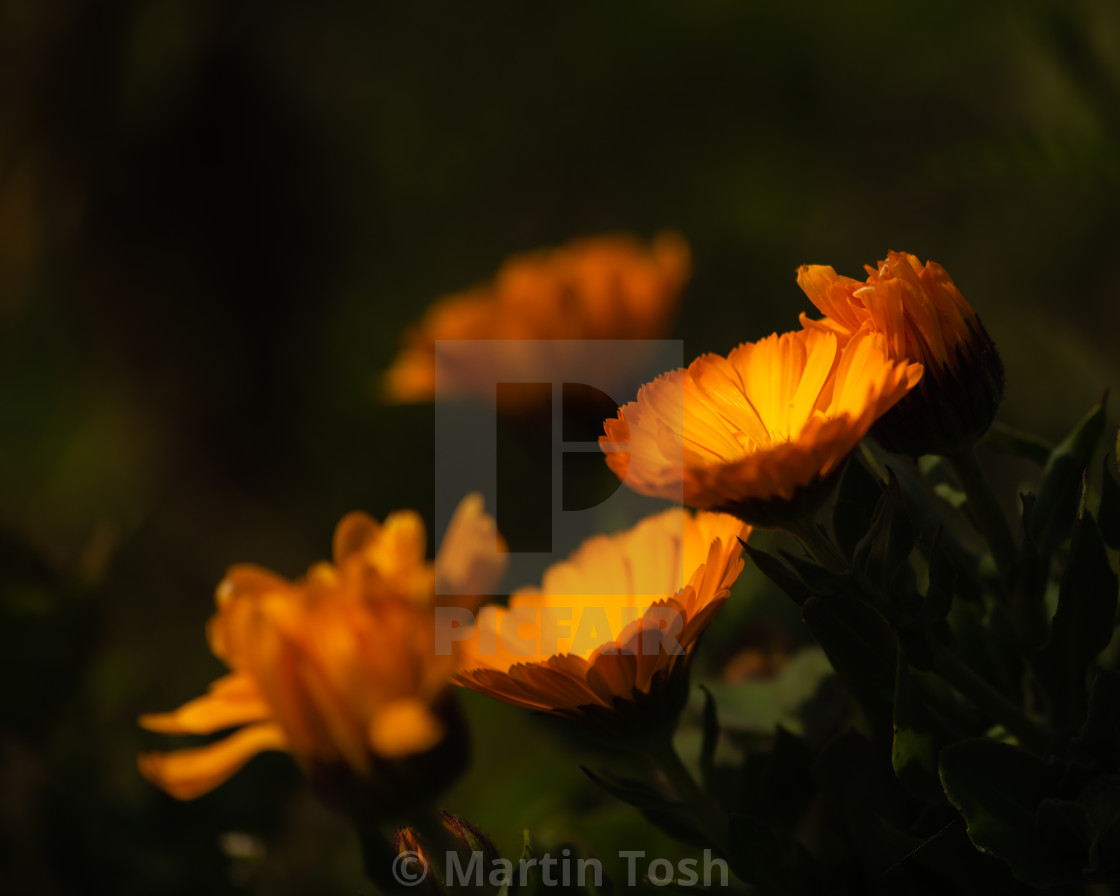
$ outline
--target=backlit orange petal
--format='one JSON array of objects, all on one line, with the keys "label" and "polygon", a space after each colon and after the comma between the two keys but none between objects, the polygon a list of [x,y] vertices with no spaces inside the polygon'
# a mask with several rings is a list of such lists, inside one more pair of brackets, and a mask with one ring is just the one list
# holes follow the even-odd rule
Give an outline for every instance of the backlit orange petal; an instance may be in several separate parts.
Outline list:
[{"label": "backlit orange petal", "polygon": [[443,726],[424,702],[417,699],[405,698],[387,703],[376,713],[370,723],[368,734],[368,743],[373,752],[385,758],[396,758],[426,751],[439,742],[445,732]]},{"label": "backlit orange petal", "polygon": [[[785,333],[739,346],[726,358],[704,354],[684,370],[666,374],[639,390],[638,399],[619,410],[629,424],[629,459],[621,479],[631,489],[656,497],[682,496],[684,502],[700,508],[731,509],[748,519],[768,522],[781,517],[781,505],[836,471],[863,435],[914,383],[912,365],[889,358],[884,335],[862,330],[841,340],[827,327]],[[653,429],[646,421],[667,406],[661,390],[676,382],[681,424]],[[616,424],[606,422],[607,439],[616,434]],[[618,474],[621,465],[607,463]],[[826,287],[831,297],[835,282]]]},{"label": "backlit orange petal", "polygon": [[168,753],[152,753],[141,755],[138,760],[139,769],[144,776],[177,799],[190,800],[206,793],[223,783],[256,754],[268,750],[284,750],[288,748],[288,742],[281,728],[274,724],[259,724],[246,727],[225,738],[207,746],[180,750]]},{"label": "backlit orange petal", "polygon": [[140,717],[140,725],[150,731],[171,734],[208,734],[247,723],[265,720],[270,717],[271,711],[251,679],[239,674],[230,674],[213,683],[208,694],[190,701],[173,712],[158,714],[148,714]]},{"label": "backlit orange petal", "polygon": [[[581,719],[592,709],[611,715],[618,700],[632,702],[637,693],[651,693],[655,678],[674,673],[743,568],[741,539],[749,536],[749,528],[732,516],[689,512],[676,507],[646,519],[627,531],[588,539],[568,559],[547,569],[540,590],[526,589],[512,596],[509,608],[485,607],[469,643],[456,682],[492,697],[522,706]],[[549,612],[562,621],[559,631],[550,630]],[[506,639],[523,639],[528,652],[511,642]]]}]

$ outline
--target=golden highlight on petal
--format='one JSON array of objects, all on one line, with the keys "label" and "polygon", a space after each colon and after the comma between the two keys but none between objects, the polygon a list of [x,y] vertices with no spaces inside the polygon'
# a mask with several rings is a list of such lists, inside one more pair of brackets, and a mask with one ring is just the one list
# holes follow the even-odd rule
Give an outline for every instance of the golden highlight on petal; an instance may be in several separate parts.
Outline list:
[{"label": "golden highlight on petal", "polygon": [[204,747],[180,750],[170,753],[151,753],[141,755],[138,760],[139,769],[145,777],[174,797],[181,800],[191,800],[208,792],[223,783],[256,754],[268,750],[285,750],[288,745],[283,730],[276,724],[258,724],[243,728],[229,736]]},{"label": "golden highlight on petal", "polygon": [[716,610],[722,605],[743,568],[741,539],[749,537],[749,527],[729,515],[690,512],[677,508],[648,518],[626,532],[588,539],[566,560],[547,569],[540,589],[523,589],[512,596],[509,607],[484,607],[464,653],[456,681],[481,693],[519,706],[579,718],[589,707],[612,708],[616,700],[633,701],[636,694],[649,693],[659,677],[666,678],[686,659]]},{"label": "golden highlight on petal", "polygon": [[189,702],[174,712],[162,714],[149,714],[140,717],[140,725],[150,731],[169,734],[208,734],[268,718],[271,713],[252,680],[244,676],[235,674],[226,676],[211,684],[210,693]]},{"label": "golden highlight on petal", "polygon": [[[437,301],[415,328],[406,335],[401,352],[383,378],[383,391],[387,400],[400,403],[432,401],[437,383],[436,364],[454,364],[454,369],[443,370],[445,382],[452,382],[457,393],[493,397],[495,379],[486,357],[475,354],[454,361],[451,351],[437,353],[436,342],[447,344],[460,340],[642,340],[663,337],[690,271],[690,252],[682,236],[663,232],[648,247],[627,236],[617,235],[577,240],[559,248],[517,255],[508,259],[491,282]],[[507,363],[517,363],[516,347],[503,354]]]},{"label": "golden highlight on petal", "polygon": [[411,698],[404,698],[384,705],[369,723],[369,743],[372,750],[378,755],[391,759],[425,751],[434,746],[443,736],[444,728],[425,702]]},{"label": "golden highlight on petal", "polygon": [[908,454],[951,453],[968,448],[989,428],[1002,397],[1004,374],[1002,363],[984,326],[942,266],[932,262],[921,263],[915,255],[891,251],[876,267],[866,267],[867,277],[863,282],[839,275],[829,266],[805,265],[798,270],[798,284],[825,317],[818,321],[801,314],[801,325],[808,330],[833,334],[843,343],[866,331],[882,334],[891,360],[923,363],[926,372],[920,385],[878,423],[872,433],[889,450]]},{"label": "golden highlight on petal", "polygon": [[424,560],[426,536],[421,518],[410,510],[391,514],[382,524],[363,514],[348,514],[338,525],[334,540],[334,563],[315,563],[304,578],[290,582],[256,566],[233,566],[216,591],[217,609],[207,628],[212,649],[233,671],[213,684],[209,692],[172,712],[141,716],[141,726],[159,733],[206,734],[246,725],[225,739],[203,747],[141,757],[141,768],[146,776],[179,798],[189,799],[219,785],[260,749],[288,749],[306,769],[343,768],[359,778],[372,775],[379,759],[397,759],[433,748],[445,732],[439,714],[447,710],[445,697],[455,666],[455,655],[437,653],[434,586],[437,565],[450,571],[450,579],[473,587],[489,583],[497,568],[495,553],[500,540],[479,496],[471,495],[457,511],[437,564]]},{"label": "golden highlight on petal", "polygon": [[703,355],[686,368],[671,372],[640,388],[637,400],[620,408],[617,418],[606,420],[600,441],[610,467],[626,485],[639,492],[713,510],[726,510],[758,524],[769,524],[768,507],[775,508],[836,471],[875,420],[913,388],[922,376],[922,365],[890,360],[884,334],[864,330],[843,341],[825,328],[811,328],[740,345],[727,356]]}]

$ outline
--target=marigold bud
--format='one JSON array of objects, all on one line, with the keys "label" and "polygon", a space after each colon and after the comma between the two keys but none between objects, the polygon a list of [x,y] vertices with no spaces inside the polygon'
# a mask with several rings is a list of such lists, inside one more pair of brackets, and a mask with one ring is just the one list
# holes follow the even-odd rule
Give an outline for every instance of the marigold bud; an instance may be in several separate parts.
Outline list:
[{"label": "marigold bud", "polygon": [[807,264],[798,271],[798,283],[826,318],[816,321],[801,316],[803,327],[835,333],[843,341],[866,329],[885,334],[891,359],[922,363],[925,372],[919,384],[876,422],[870,433],[889,451],[916,456],[923,454],[954,454],[968,449],[985,433],[993,421],[1004,390],[1004,367],[991,338],[944,268],[930,261],[923,266],[913,254],[890,252],[877,268],[866,267],[868,277],[864,282],[837,275],[831,267]]}]

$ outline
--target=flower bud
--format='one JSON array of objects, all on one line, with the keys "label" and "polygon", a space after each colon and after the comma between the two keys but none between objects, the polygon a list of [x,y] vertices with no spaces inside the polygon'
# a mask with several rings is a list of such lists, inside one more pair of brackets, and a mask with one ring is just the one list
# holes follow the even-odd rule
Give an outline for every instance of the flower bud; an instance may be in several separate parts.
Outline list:
[{"label": "flower bud", "polygon": [[798,282],[809,298],[827,317],[814,321],[802,314],[803,327],[831,332],[845,340],[864,330],[884,333],[892,359],[922,363],[925,372],[919,384],[876,422],[870,433],[888,451],[915,456],[926,454],[952,454],[966,451],[985,433],[993,421],[1004,390],[1004,368],[995,346],[975,312],[940,265],[929,261],[923,266],[913,254],[890,252],[877,268],[867,267],[868,277],[864,282],[837,275],[831,267],[807,264],[798,271]]}]

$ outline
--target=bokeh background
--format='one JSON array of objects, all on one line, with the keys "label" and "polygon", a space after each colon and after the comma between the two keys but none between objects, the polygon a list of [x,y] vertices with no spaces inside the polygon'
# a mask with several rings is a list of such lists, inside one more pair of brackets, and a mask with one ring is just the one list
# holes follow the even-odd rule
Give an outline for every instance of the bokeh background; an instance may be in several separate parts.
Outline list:
[{"label": "bokeh background", "polygon": [[[434,298],[488,277],[507,254],[606,231],[680,230],[692,244],[695,270],[674,331],[690,356],[791,327],[807,304],[793,280],[798,263],[825,262],[852,276],[892,247],[941,261],[982,316],[1008,366],[1003,421],[1056,438],[1110,385],[1120,385],[1120,286],[1120,6],[1106,0],[974,2],[482,4],[145,0],[13,1],[0,6],[0,893],[365,893],[354,835],[316,802],[286,756],[261,756],[226,786],[191,804],[178,804],[138,777],[135,753],[167,742],[137,729],[136,714],[178,706],[222,671],[203,640],[214,588],[229,563],[250,559],[293,577],[327,552],[333,526],[345,511],[416,508],[432,519],[432,407],[383,407],[376,380],[392,359],[401,331]],[[444,801],[514,850],[524,826],[545,840],[657,850],[657,840],[633,810],[596,793],[552,734],[513,709],[464,695],[475,730],[475,769]],[[765,587],[748,570],[732,618],[745,627],[770,618]]]}]

